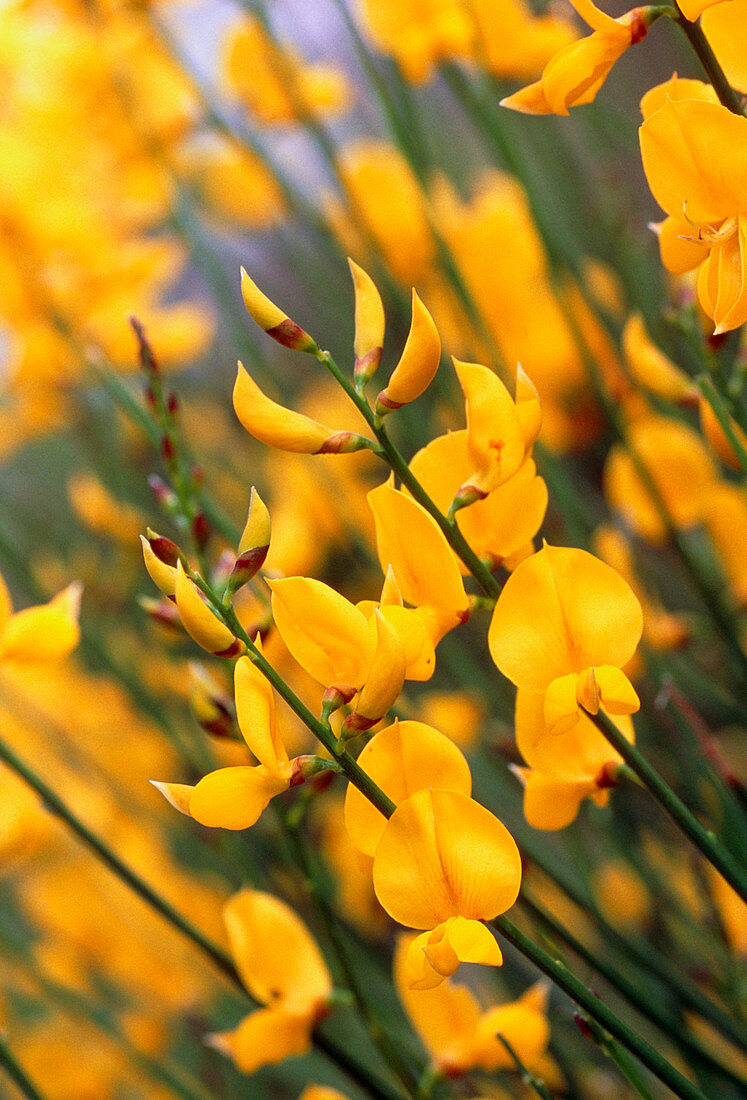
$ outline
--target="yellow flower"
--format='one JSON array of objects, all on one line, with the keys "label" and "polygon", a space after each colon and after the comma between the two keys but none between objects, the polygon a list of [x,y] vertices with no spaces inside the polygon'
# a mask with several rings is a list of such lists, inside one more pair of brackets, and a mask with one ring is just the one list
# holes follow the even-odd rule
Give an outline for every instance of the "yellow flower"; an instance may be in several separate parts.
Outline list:
[{"label": "yellow flower", "polygon": [[489,930],[481,923],[507,911],[517,898],[521,879],[521,860],[517,846],[507,829],[489,811],[462,793],[427,788],[417,791],[400,803],[386,825],[375,852],[373,870],[374,887],[380,903],[393,919],[408,927],[427,930],[413,941],[407,956],[408,983],[415,988],[429,988],[437,985],[464,961],[500,966],[503,955]]},{"label": "yellow flower", "polygon": [[[639,133],[644,170],[656,201],[676,223],[678,233],[689,244],[689,253],[677,257],[676,270],[683,271],[698,267],[697,291],[700,304],[714,323],[718,334],[740,326],[747,318],[747,119],[734,114],[720,104],[700,99],[665,98],[662,105],[659,97],[643,99],[644,120]],[[662,249],[662,259],[667,264],[667,255]]]},{"label": "yellow flower", "polygon": [[601,707],[613,714],[630,714],[639,708],[638,697],[621,669],[634,654],[642,629],[641,606],[627,583],[611,568],[583,550],[547,546],[520,564],[509,578],[498,599],[488,634],[491,656],[501,672],[520,688],[543,696],[546,725],[559,734],[579,721],[582,708],[595,714]]},{"label": "yellow flower", "polygon": [[244,985],[264,1007],[246,1017],[235,1030],[210,1036],[211,1044],[230,1056],[242,1072],[251,1073],[263,1065],[276,1063],[287,1057],[302,1054],[310,1048],[313,1028],[326,1013],[332,988],[331,978],[319,949],[300,918],[281,900],[271,895],[245,888],[226,903],[224,914],[232,954]]},{"label": "yellow flower", "polygon": [[469,0],[468,5],[474,19],[478,37],[476,49],[477,59],[495,76],[510,79],[532,79],[562,49],[578,37],[577,32],[570,19],[550,8],[545,15],[534,15],[531,7],[522,0]]},{"label": "yellow flower", "polygon": [[[364,747],[358,758],[359,765],[397,806],[417,790],[428,788],[456,791],[467,796],[471,795],[471,777],[467,761],[457,746],[436,729],[416,721],[397,721],[377,733]],[[345,823],[350,839],[357,849],[366,856],[373,857],[386,825],[386,819],[355,786],[349,784],[345,800]]]},{"label": "yellow flower", "polygon": [[[747,93],[747,44],[745,40],[745,27],[747,23],[747,0],[713,0],[704,12],[701,21],[701,26],[730,84],[741,93]],[[685,11],[685,7],[680,4],[681,10]]]},{"label": "yellow flower", "polygon": [[82,588],[78,583],[73,583],[46,604],[32,607],[13,613],[10,594],[4,581],[0,576],[0,661],[10,661],[22,663],[53,661],[66,657],[78,643],[80,636],[78,618]]},{"label": "yellow flower", "polygon": [[247,656],[236,662],[234,675],[236,707],[238,724],[247,746],[260,763],[256,766],[235,766],[220,769],[204,777],[196,786],[154,782],[155,786],[174,807],[206,826],[238,830],[250,827],[256,822],[273,797],[290,787],[294,771],[276,727],[274,693],[267,680]]},{"label": "yellow flower", "polygon": [[429,79],[434,65],[441,60],[462,57],[470,52],[474,35],[474,27],[468,10],[461,0],[360,0],[361,15],[365,31],[379,50],[394,55],[409,81],[421,83]]},{"label": "yellow flower", "polygon": [[[674,524],[678,527],[692,526],[701,520],[706,496],[718,480],[717,470],[698,434],[684,424],[658,416],[648,416],[629,426],[630,445],[650,475]],[[628,452],[622,445],[617,445],[610,451],[604,471],[605,494],[610,504],[636,532],[652,542],[662,542],[667,533],[658,511]]]},{"label": "yellow flower", "polygon": [[614,64],[628,47],[646,36],[650,22],[649,8],[635,8],[616,19],[599,10],[590,0],[571,0],[572,5],[594,31],[590,36],[568,44],[555,55],[546,66],[540,79],[501,101],[501,105],[525,113],[567,115],[569,107],[592,102]]},{"label": "yellow flower", "polygon": [[340,112],[351,102],[349,85],[342,73],[327,65],[305,65],[293,49],[278,46],[270,40],[258,19],[245,16],[231,31],[226,41],[224,62],[227,79],[231,88],[263,126],[293,123],[299,119],[298,107],[310,114]]},{"label": "yellow flower", "polygon": [[634,379],[656,395],[675,402],[690,402],[694,399],[697,389],[691,379],[666,356],[652,341],[646,329],[642,316],[638,313],[633,313],[627,321],[623,332],[622,343],[627,364]]},{"label": "yellow flower", "polygon": [[404,934],[399,936],[394,959],[394,979],[398,994],[414,1027],[428,1050],[433,1065],[443,1074],[450,1077],[478,1068],[490,1072],[502,1069],[515,1069],[515,1063],[496,1037],[497,1032],[505,1036],[523,1063],[530,1070],[539,1071],[544,1060],[550,1031],[546,1015],[548,985],[541,981],[528,990],[516,1001],[483,1010],[471,990],[448,979],[432,989],[413,989],[408,982],[408,953],[416,937]]},{"label": "yellow flower", "polygon": [[[231,631],[218,617],[209,605],[202,592],[184,570],[181,560],[177,560],[174,582],[174,598],[181,621],[186,631],[198,645],[215,655],[226,657],[236,656],[243,649],[243,644],[236,639]],[[143,540],[144,547],[148,540]]]}]

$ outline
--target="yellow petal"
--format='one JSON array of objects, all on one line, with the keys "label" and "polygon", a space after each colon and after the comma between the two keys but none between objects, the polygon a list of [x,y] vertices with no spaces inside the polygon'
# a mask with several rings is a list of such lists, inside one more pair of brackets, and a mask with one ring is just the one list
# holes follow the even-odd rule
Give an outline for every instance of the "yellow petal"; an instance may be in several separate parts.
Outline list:
[{"label": "yellow petal", "polygon": [[701,22],[701,26],[730,84],[741,93],[747,93],[747,62],[744,29],[747,24],[747,3],[743,0],[731,0],[727,3],[715,1],[704,13]]},{"label": "yellow petal", "polygon": [[216,654],[225,654],[229,651],[235,650],[238,644],[229,628],[219,620],[207,604],[202,594],[191,579],[186,574],[179,560],[177,566],[175,584],[175,598],[178,611],[184,628],[197,644],[209,652]]},{"label": "yellow petal", "polygon": [[707,102],[715,103],[719,102],[717,94],[712,85],[699,80],[678,77],[676,72],[669,80],[650,89],[642,97],[640,105],[642,115],[645,120],[666,104],[667,100],[701,99]]},{"label": "yellow petal", "polygon": [[269,511],[253,485],[250,496],[250,503],[246,523],[238,547],[238,554],[260,547],[269,547],[271,532],[271,521]]},{"label": "yellow petal", "polygon": [[363,688],[355,706],[355,713],[360,715],[365,719],[379,719],[389,711],[401,692],[406,672],[406,656],[404,648],[397,631],[377,609],[374,613],[377,637],[375,654]]},{"label": "yellow petal", "polygon": [[41,662],[58,660],[68,655],[80,640],[78,617],[82,587],[77,583],[73,583],[46,604],[32,607],[10,615],[0,636],[0,659],[25,662]]},{"label": "yellow petal", "polygon": [[289,1057],[301,1055],[311,1048],[311,1034],[313,1023],[308,1017],[292,1015],[279,1009],[265,1008],[256,1011],[246,1017],[234,1031],[211,1037],[211,1045],[231,1056],[239,1070],[247,1074],[253,1073],[262,1066],[275,1064]]},{"label": "yellow petal", "polygon": [[240,362],[233,395],[235,413],[245,429],[255,438],[261,442],[285,451],[314,454],[319,453],[330,438],[335,436],[335,431],[304,415],[279,405],[264,394],[246,371]]},{"label": "yellow petal", "polygon": [[303,922],[289,906],[278,898],[256,890],[244,889],[232,897],[223,909],[232,954],[244,985],[263,1004],[273,1006],[291,1015],[310,1017],[325,1003],[331,990],[331,979],[319,949]]},{"label": "yellow petal", "polygon": [[376,627],[373,619],[367,619],[358,609],[332,588],[313,578],[292,577],[268,582],[272,590],[272,607],[275,624],[292,655],[313,678],[323,685],[343,684],[358,688],[364,684],[373,661],[376,647]]},{"label": "yellow petal", "polygon": [[[581,713],[577,722],[566,730],[554,733],[549,730],[545,720],[543,695],[520,690],[517,694],[515,718],[517,746],[524,759],[530,767],[549,776],[571,780],[593,781],[607,763],[620,762],[620,757],[587,715]],[[633,725],[628,717],[618,717],[616,723],[631,743],[634,739]]]},{"label": "yellow petal", "polygon": [[519,999],[511,1003],[497,1006],[482,1015],[479,1028],[487,1041],[481,1052],[481,1066],[488,1070],[511,1066],[511,1061],[505,1049],[493,1036],[499,1034],[505,1037],[524,1065],[531,1071],[537,1072],[541,1060],[545,1054],[550,1037],[550,1027],[546,1014],[548,987],[546,982],[540,981],[533,986]]},{"label": "yellow petal", "polygon": [[580,717],[577,696],[577,674],[571,673],[554,679],[548,686],[544,698],[544,722],[548,732],[552,736],[559,736],[573,729]]},{"label": "yellow petal", "polygon": [[239,830],[247,828],[255,824],[272,798],[290,787],[290,765],[285,766],[287,774],[284,778],[261,765],[256,767],[238,766],[223,768],[208,774],[194,788],[189,799],[189,814],[204,826]]},{"label": "yellow petal", "polygon": [[453,626],[467,614],[468,602],[459,570],[446,539],[432,517],[415,501],[385,483],[368,493],[367,498],[374,516],[379,560],[384,574],[391,567],[398,583],[403,599],[416,607],[427,606],[443,609],[453,614]]},{"label": "yellow petal", "polygon": [[434,928],[450,917],[459,916],[480,920],[490,919],[510,907],[516,899],[521,879],[521,861],[515,842],[506,828],[486,809],[463,794],[441,790],[423,789],[412,795],[399,805],[385,827],[374,857],[373,875],[375,892],[382,905],[392,918],[407,926],[422,929]]},{"label": "yellow petal", "polygon": [[[732,468],[739,471],[742,469],[742,464],[730,440],[727,436],[709,402],[701,396],[699,404],[701,427],[710,445],[722,461]],[[743,447],[747,452],[747,435],[730,416],[729,421],[731,429]]]},{"label": "yellow petal", "polygon": [[635,713],[640,707],[640,701],[630,681],[622,670],[614,666],[608,665],[594,667],[593,671],[602,707],[611,715],[623,715]]},{"label": "yellow petal", "polygon": [[5,582],[0,574],[0,638],[6,624],[12,613],[12,603],[9,591]]},{"label": "yellow petal", "polygon": [[628,366],[634,379],[659,396],[677,402],[692,395],[693,391],[693,383],[652,341],[647,333],[643,319],[639,313],[634,313],[629,319],[623,332],[622,345]]},{"label": "yellow petal", "polygon": [[516,406],[506,387],[494,372],[483,366],[454,359],[454,365],[465,396],[469,449],[475,465],[475,475],[469,482],[487,493],[515,474],[524,460],[527,449],[524,432],[525,427],[517,412]]},{"label": "yellow petal", "polygon": [[144,536],[140,534],[145,567],[151,579],[160,591],[167,596],[174,596],[176,579],[176,568],[163,561],[154,553],[150,541]]},{"label": "yellow petal", "polygon": [[642,614],[639,602],[627,583],[610,567],[583,550],[546,546],[540,552],[522,562],[510,576],[497,601],[488,636],[491,655],[499,670],[521,688],[542,693],[555,678],[599,664],[625,665],[635,651],[642,629]]},{"label": "yellow petal", "polygon": [[237,661],[234,671],[235,700],[238,723],[245,741],[250,750],[270,774],[279,774],[288,762],[288,756],[276,726],[274,692],[267,679],[246,655]]},{"label": "yellow petal", "polygon": [[670,215],[687,217],[697,223],[717,222],[742,210],[747,184],[747,118],[736,115],[721,105],[699,100],[669,100],[645,121],[640,129],[641,154],[648,182],[656,201]]},{"label": "yellow petal", "polygon": [[692,270],[703,262],[708,257],[709,245],[697,239],[697,232],[684,217],[669,216],[656,227],[662,263],[672,274],[682,274]]},{"label": "yellow petal", "polygon": [[412,291],[412,320],[406,343],[401,357],[390,378],[385,391],[384,407],[397,407],[412,401],[423,393],[434,377],[440,361],[441,347],[440,337],[430,313],[420,299],[415,290]]},{"label": "yellow petal", "polygon": [[523,778],[525,783],[524,798],[524,812],[527,822],[534,828],[546,830],[556,830],[564,828],[573,822],[584,798],[592,794],[597,788],[593,779],[562,779],[529,769],[525,769]]},{"label": "yellow petal", "polygon": [[[359,765],[397,806],[417,790],[429,787],[455,791],[468,796],[471,792],[471,775],[466,759],[456,745],[437,730],[422,722],[398,721],[377,733],[364,747],[358,758]],[[362,793],[350,783],[345,797],[345,824],[352,843],[365,854],[373,857],[387,821]]]},{"label": "yellow petal", "polygon": [[363,372],[366,380],[375,372],[381,357],[385,328],[385,315],[380,295],[372,279],[359,265],[349,258],[348,262],[353,280],[355,299],[355,326],[354,349],[357,374]]},{"label": "yellow petal", "polygon": [[194,788],[193,785],[162,782],[151,780],[151,784],[164,796],[171,806],[186,816],[190,816],[189,803]]},{"label": "yellow petal", "polygon": [[314,340],[263,293],[257,286],[242,266],[241,271],[241,288],[243,300],[247,311],[255,322],[270,336],[282,345],[295,350],[312,353],[317,352],[317,346]]}]

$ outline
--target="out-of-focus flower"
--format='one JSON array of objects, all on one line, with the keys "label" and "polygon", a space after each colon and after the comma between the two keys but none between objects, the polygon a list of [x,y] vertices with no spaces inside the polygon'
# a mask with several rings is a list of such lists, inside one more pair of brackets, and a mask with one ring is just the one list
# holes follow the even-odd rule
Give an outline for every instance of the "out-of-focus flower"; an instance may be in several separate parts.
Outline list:
[{"label": "out-of-focus flower", "polygon": [[268,36],[260,21],[256,17],[245,16],[231,31],[226,41],[224,56],[225,73],[229,86],[262,126],[291,124],[303,120],[304,115],[335,113],[345,109],[351,101],[350,89],[344,74],[327,65],[306,65],[292,48],[275,44]]},{"label": "out-of-focus flower", "polygon": [[580,720],[582,708],[594,714],[601,708],[613,714],[629,714],[639,709],[638,697],[622,669],[634,653],[642,631],[641,606],[627,583],[611,568],[583,550],[547,546],[520,564],[509,578],[498,599],[488,634],[491,656],[501,672],[522,689],[544,698],[544,717],[549,731],[559,734]]},{"label": "out-of-focus flower", "polygon": [[[630,425],[628,431],[631,448],[648,472],[674,524],[678,527],[692,526],[701,520],[706,496],[718,480],[717,470],[699,436],[686,425],[663,417],[649,416]],[[604,473],[605,494],[611,507],[619,513],[635,532],[653,542],[662,542],[667,533],[660,513],[638,473],[633,459],[621,443],[610,450]]]},{"label": "out-of-focus flower", "polygon": [[[703,432],[712,448],[723,462],[728,466],[739,471],[743,470],[743,464],[726,432],[719,421],[710,403],[705,397],[701,396],[699,403],[700,420]],[[743,448],[747,451],[747,435],[729,415],[729,427],[736,438]]]},{"label": "out-of-focus flower", "polygon": [[145,525],[145,518],[134,506],[120,501],[113,497],[97,477],[82,473],[72,478],[68,484],[68,496],[75,511],[79,517],[91,530],[121,544],[130,545],[135,541]]},{"label": "out-of-focus flower", "polygon": [[394,56],[409,80],[415,83],[422,83],[430,77],[434,66],[441,60],[465,57],[471,52],[474,35],[474,28],[468,5],[456,0],[358,0],[365,32],[379,50]]},{"label": "out-of-focus flower", "polygon": [[244,148],[211,134],[208,140],[204,135],[179,152],[179,166],[188,179],[193,179],[206,199],[210,207],[242,228],[251,229],[269,229],[278,224],[284,214],[284,203],[278,183],[264,163]]},{"label": "out-of-focus flower", "polygon": [[626,929],[643,929],[652,911],[652,897],[643,880],[630,864],[622,859],[606,860],[596,873],[593,887],[595,896],[600,907],[607,920],[614,925]]},{"label": "out-of-focus flower", "polygon": [[656,395],[674,402],[692,402],[696,397],[697,389],[691,379],[679,368],[653,343],[646,329],[642,316],[635,312],[627,321],[623,332],[622,345],[628,367],[634,379]]},{"label": "out-of-focus flower", "polygon": [[[714,6],[721,8],[728,5],[722,0],[682,0],[678,0],[678,7],[688,20],[692,22],[696,21],[698,17],[708,9]],[[731,4],[735,0],[729,0]]]},{"label": "out-of-focus flower", "polygon": [[224,909],[224,917],[234,960],[244,985],[264,1007],[247,1016],[235,1030],[211,1035],[210,1044],[231,1057],[242,1072],[250,1073],[264,1065],[276,1063],[287,1057],[302,1054],[310,1048],[312,1030],[327,1013],[332,984],[328,970],[318,947],[300,918],[281,900],[271,895],[246,888],[229,900]]},{"label": "out-of-focus flower", "polygon": [[656,9],[648,7],[635,8],[616,19],[599,10],[590,0],[570,0],[574,7],[594,31],[590,36],[568,44],[549,61],[538,81],[503,99],[500,105],[526,113],[567,115],[569,107],[589,103],[593,100],[616,61],[629,46],[638,42],[646,35]]},{"label": "out-of-focus flower", "polygon": [[723,483],[714,486],[705,496],[703,503],[702,517],[710,535],[731,588],[740,607],[747,607],[747,557],[744,552],[747,536],[747,498],[743,488],[737,485]]},{"label": "out-of-focus flower", "polygon": [[75,582],[46,604],[32,607],[13,613],[9,590],[0,576],[0,662],[32,663],[57,660],[67,656],[78,643],[80,635],[78,620],[82,587]]},{"label": "out-of-focus flower", "polygon": [[475,47],[476,59],[496,76],[508,79],[532,78],[541,71],[554,55],[577,38],[577,32],[571,21],[555,10],[548,10],[544,15],[534,15],[530,5],[521,0],[469,0],[464,6],[470,10],[475,22],[477,37]]},{"label": "out-of-focus flower", "polygon": [[407,955],[408,983],[414,988],[432,988],[455,971],[461,962],[476,962],[499,966],[503,959],[497,943],[482,921],[489,920],[508,909],[517,898],[521,879],[521,859],[514,840],[496,816],[465,795],[451,791],[422,789],[401,802],[388,821],[376,849],[373,868],[374,887],[379,901],[393,919],[408,927],[427,930],[413,940]]},{"label": "out-of-focus flower", "polygon": [[408,954],[416,936],[404,934],[398,938],[394,961],[394,978],[398,994],[412,1023],[430,1054],[432,1064],[444,1075],[452,1077],[476,1068],[490,1072],[502,1069],[515,1069],[515,1064],[505,1048],[496,1037],[496,1032],[505,1036],[524,1065],[530,1070],[539,1071],[544,1061],[550,1032],[546,1014],[548,985],[540,981],[516,1001],[496,1006],[484,1011],[469,988],[447,979],[432,989],[414,989],[409,982]]},{"label": "out-of-focus flower", "polygon": [[[642,102],[644,120],[639,133],[644,170],[655,199],[675,223],[679,235],[685,238],[687,250],[680,249],[670,270],[686,271],[698,267],[697,290],[700,305],[713,321],[718,334],[740,326],[747,318],[747,165],[742,151],[747,145],[747,120],[719,104],[698,99],[671,98],[680,94],[675,84],[663,87],[664,96],[649,94]],[[662,260],[666,265],[670,255],[662,248]]]}]

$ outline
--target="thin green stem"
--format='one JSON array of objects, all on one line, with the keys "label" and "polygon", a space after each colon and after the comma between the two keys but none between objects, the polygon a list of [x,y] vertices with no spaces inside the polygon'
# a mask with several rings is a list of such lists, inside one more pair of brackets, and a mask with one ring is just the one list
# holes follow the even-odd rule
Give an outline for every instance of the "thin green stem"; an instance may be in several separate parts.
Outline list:
[{"label": "thin green stem", "polygon": [[436,522],[449,544],[481,585],[488,596],[496,598],[501,590],[501,586],[468,544],[456,522],[443,514],[411,472],[405,459],[390,437],[380,418],[376,416],[365,398],[358,394],[353,385],[328,352],[319,350],[317,357],[329,370],[362,414],[377,438],[385,459],[395,474],[407,488],[415,500],[425,508]]},{"label": "thin green stem", "polygon": [[684,1030],[681,1020],[672,1018],[669,1012],[662,1008],[658,1000],[650,996],[613,963],[600,957],[591,951],[546,909],[522,891],[521,900],[528,912],[556,937],[566,944],[572,951],[590,965],[601,975],[644,1016],[666,1033],[672,1042],[681,1046],[695,1058],[707,1064],[710,1069],[730,1079],[739,1088],[745,1088],[745,1080],[720,1063],[706,1048]]},{"label": "thin green stem", "polygon": [[591,1018],[584,1016],[582,1018],[585,1025],[591,1032],[594,1039],[599,1046],[615,1064],[623,1076],[640,1096],[645,1100],[654,1100],[654,1096],[643,1081],[636,1066],[628,1055],[612,1037]]},{"label": "thin green stem", "polygon": [[742,474],[747,474],[747,450],[744,443],[735,427],[726,404],[716,388],[711,377],[704,373],[697,376],[695,381],[712,410],[719,424],[734,452],[742,469]]},{"label": "thin green stem", "polygon": [[15,1058],[0,1034],[0,1065],[26,1098],[30,1100],[47,1100],[33,1083],[20,1064]]},{"label": "thin green stem", "polygon": [[610,718],[601,711],[588,715],[602,734],[636,774],[639,779],[690,840],[724,877],[743,899],[747,902],[747,874],[744,869],[711,831],[704,828],[693,814],[642,755],[637,748],[628,741]]},{"label": "thin green stem", "polygon": [[547,953],[524,934],[506,916],[499,916],[489,923],[582,1008],[597,1021],[644,1065],[675,1093],[682,1100],[707,1100],[704,1094],[665,1059],[645,1040],[630,1028],[598,997],[578,980],[564,964]]},{"label": "thin green stem", "polygon": [[698,21],[692,22],[684,16],[675,0],[675,7],[677,14],[674,20],[684,33],[691,45],[714,88],[722,105],[732,112],[738,115],[744,115],[743,107],[736,93],[730,84],[715,54]]},{"label": "thin green stem", "polygon": [[410,1067],[373,1008],[365,990],[348,955],[348,950],[340,929],[338,918],[321,885],[319,870],[297,827],[281,817],[285,828],[285,834],[295,860],[304,876],[308,894],[318,911],[326,930],[333,951],[356,1006],[370,1037],[386,1064],[397,1078],[405,1092],[413,1100],[417,1100],[418,1077]]},{"label": "thin green stem", "polygon": [[529,1071],[522,1061],[514,1048],[508,1039],[499,1031],[494,1034],[495,1036],[505,1049],[514,1062],[517,1070],[520,1073],[523,1083],[527,1084],[543,1100],[553,1100],[552,1094],[543,1080]]}]

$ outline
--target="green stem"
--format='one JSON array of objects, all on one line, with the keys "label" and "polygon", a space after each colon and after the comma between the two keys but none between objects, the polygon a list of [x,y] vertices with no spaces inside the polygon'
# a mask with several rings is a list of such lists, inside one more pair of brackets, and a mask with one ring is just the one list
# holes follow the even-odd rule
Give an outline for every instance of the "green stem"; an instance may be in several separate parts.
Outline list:
[{"label": "green stem", "polygon": [[538,1096],[543,1100],[553,1100],[552,1094],[543,1080],[529,1071],[522,1061],[512,1045],[506,1037],[499,1032],[495,1032],[495,1037],[503,1046],[514,1062],[516,1067],[522,1078],[523,1083],[529,1085]]},{"label": "green stem", "polygon": [[548,911],[522,891],[521,900],[528,911],[555,936],[565,943],[577,955],[596,970],[602,976],[641,1013],[668,1035],[671,1041],[682,1046],[696,1058],[702,1060],[711,1069],[730,1079],[738,1088],[745,1088],[745,1081],[723,1065],[696,1039],[689,1036],[683,1029],[682,1021],[673,1019],[657,1000],[649,995],[614,964],[599,957],[587,948]]},{"label": "green stem", "polygon": [[377,1047],[385,1063],[396,1076],[404,1090],[413,1100],[417,1100],[418,1077],[410,1068],[371,1005],[365,990],[348,955],[348,951],[341,932],[337,915],[328,900],[319,880],[319,872],[312,855],[305,844],[298,828],[281,817],[285,828],[285,834],[297,863],[304,876],[308,893],[317,909],[324,925],[336,959],[373,1044]]},{"label": "green stem", "polygon": [[426,509],[436,522],[450,545],[490,597],[498,597],[502,587],[468,544],[455,520],[449,520],[440,510],[411,472],[405,459],[390,437],[380,419],[374,414],[365,398],[358,394],[353,385],[328,352],[319,350],[317,357],[329,370],[362,414],[377,438],[389,466],[419,504]]},{"label": "green stem", "polygon": [[682,1100],[709,1100],[704,1094],[667,1061],[647,1042],[630,1028],[598,997],[575,977],[562,962],[554,958],[538,946],[523,933],[505,916],[499,916],[489,923],[555,983],[561,989],[596,1020],[644,1065],[674,1092]]},{"label": "green stem", "polygon": [[644,785],[684,833],[723,876],[743,899],[747,902],[747,874],[744,869],[721,843],[713,832],[704,828],[697,819],[636,748],[628,741],[610,718],[601,711],[589,716],[597,728],[635,773]]},{"label": "green stem", "polygon": [[583,1015],[582,1019],[591,1032],[594,1039],[599,1046],[617,1066],[620,1072],[638,1094],[645,1100],[654,1100],[653,1095],[642,1080],[637,1068],[628,1055],[614,1039],[592,1019]]},{"label": "green stem", "polygon": [[677,14],[674,20],[684,33],[691,45],[714,88],[722,105],[732,112],[738,115],[744,115],[744,110],[736,93],[730,84],[712,48],[701,27],[699,22],[692,22],[683,15],[675,0],[675,7]]},{"label": "green stem", "polygon": [[18,1087],[27,1100],[45,1100],[44,1096],[36,1087],[27,1075],[24,1070],[11,1053],[7,1045],[0,1035],[0,1066]]},{"label": "green stem", "polygon": [[710,406],[719,424],[739,461],[743,474],[747,474],[747,450],[735,427],[727,407],[709,375],[705,373],[697,376],[695,380],[703,395]]}]

